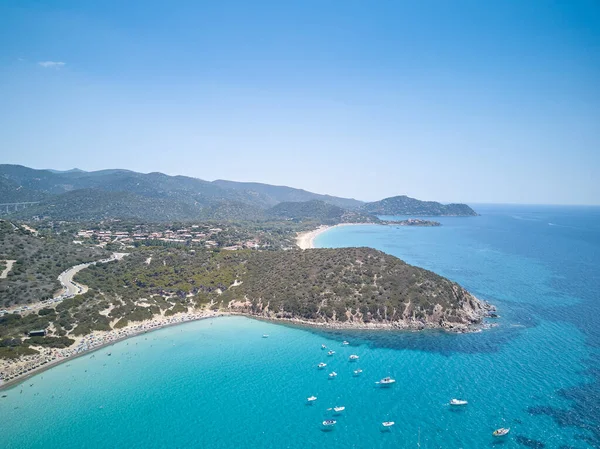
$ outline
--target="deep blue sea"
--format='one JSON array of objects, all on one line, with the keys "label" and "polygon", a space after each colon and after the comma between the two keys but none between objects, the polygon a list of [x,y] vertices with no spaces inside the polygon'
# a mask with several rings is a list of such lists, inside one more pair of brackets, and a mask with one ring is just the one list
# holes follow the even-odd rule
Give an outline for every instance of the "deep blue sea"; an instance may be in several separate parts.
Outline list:
[{"label": "deep blue sea", "polygon": [[[324,332],[235,317],[212,319],[172,327],[135,337],[48,370],[11,389],[0,392],[8,396],[0,399],[0,448],[13,448],[396,448],[480,448],[600,448],[600,208],[476,205],[480,217],[440,217],[441,227],[352,226],[336,228],[320,236],[316,242],[319,247],[371,246],[455,280],[479,297],[498,306],[497,327],[477,334],[459,335],[436,332]],[[322,431],[321,421],[333,417],[328,407],[346,406],[333,431]],[[380,388],[375,382],[388,374],[398,381],[392,388]],[[466,399],[470,404],[458,410],[446,405],[453,396]],[[511,427],[509,436],[496,440],[490,433],[498,427]],[[397,422],[390,432],[382,432],[381,421]],[[331,358],[320,348],[323,343],[337,352]],[[350,353],[360,355],[359,362],[348,362]],[[307,396],[319,397],[311,406],[306,404]],[[329,364],[325,370],[316,369],[319,361]],[[339,376],[329,381],[328,373],[335,370]],[[351,375],[356,368],[364,370],[360,377]]]}]

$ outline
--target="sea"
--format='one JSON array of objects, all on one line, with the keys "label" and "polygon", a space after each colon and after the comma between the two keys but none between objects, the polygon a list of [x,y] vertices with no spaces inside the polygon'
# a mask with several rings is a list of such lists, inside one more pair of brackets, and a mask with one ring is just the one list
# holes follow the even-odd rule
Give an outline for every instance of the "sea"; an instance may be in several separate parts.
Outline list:
[{"label": "sea", "polygon": [[[369,246],[449,278],[497,307],[499,318],[489,320],[492,328],[472,334],[450,334],[442,332],[329,331],[291,326],[239,317],[212,318],[170,327],[125,340],[44,371],[0,393],[0,449],[47,448],[420,448],[600,448],[600,208],[587,207],[476,205],[477,217],[435,217],[441,227],[414,227],[363,225],[333,228],[316,238],[317,247]],[[387,389],[376,382],[388,375],[397,381]],[[502,426],[511,431],[503,438],[494,438],[491,433]],[[463,408],[447,405],[452,397],[469,401]],[[336,420],[334,428],[323,428],[323,420]],[[336,406],[346,407],[339,415],[330,409]],[[349,361],[351,353],[361,357],[356,362]],[[383,421],[396,423],[386,431]],[[328,364],[322,371],[316,367],[321,362]],[[309,404],[307,398],[314,395],[318,399]]]}]

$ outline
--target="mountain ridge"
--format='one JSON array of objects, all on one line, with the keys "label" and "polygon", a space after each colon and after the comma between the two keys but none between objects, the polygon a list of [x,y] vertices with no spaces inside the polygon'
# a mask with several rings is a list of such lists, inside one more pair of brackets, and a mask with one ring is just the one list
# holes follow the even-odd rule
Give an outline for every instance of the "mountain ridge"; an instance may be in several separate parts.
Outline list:
[{"label": "mountain ridge", "polygon": [[[89,220],[111,218],[136,218],[153,221],[209,219],[213,218],[239,220],[288,219],[322,221],[348,220],[355,221],[361,216],[392,215],[424,215],[469,216],[478,214],[465,204],[443,204],[431,201],[420,201],[403,195],[367,203],[355,199],[331,196],[285,186],[276,186],[262,183],[219,180],[209,181],[181,175],[173,176],[158,172],[144,173],[121,169],[110,169],[88,172],[77,169],[64,171],[40,170],[19,165],[1,164],[0,169],[0,203],[11,203],[31,201],[40,203],[21,210],[12,210],[15,218],[28,219],[40,217],[62,220]],[[11,210],[5,209],[0,214],[9,214]],[[287,213],[277,214],[287,207]],[[327,212],[325,205],[331,206]]]}]

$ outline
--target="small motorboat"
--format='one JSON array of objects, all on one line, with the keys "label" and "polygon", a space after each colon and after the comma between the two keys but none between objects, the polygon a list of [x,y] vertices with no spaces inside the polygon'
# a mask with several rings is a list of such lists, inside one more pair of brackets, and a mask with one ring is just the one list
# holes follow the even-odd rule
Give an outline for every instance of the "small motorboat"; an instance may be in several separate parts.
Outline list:
[{"label": "small motorboat", "polygon": [[506,435],[510,432],[510,428],[500,428],[496,430],[495,430],[492,435],[495,437],[501,437]]},{"label": "small motorboat", "polygon": [[334,355],[335,353],[335,351],[331,350],[329,351],[328,351],[327,355],[330,356]]},{"label": "small motorboat", "polygon": [[321,348],[322,350],[327,349],[327,346],[323,344],[322,343]]},{"label": "small motorboat", "polygon": [[452,406],[464,406],[468,404],[468,401],[465,400],[455,399],[454,398],[448,403]]},{"label": "small motorboat", "polygon": [[355,376],[359,376],[363,371],[362,369],[356,369],[358,370],[354,370],[354,372],[353,372]]},{"label": "small motorboat", "polygon": [[376,383],[383,386],[388,386],[393,384],[396,382],[395,379],[394,379],[390,377],[386,377],[377,382]]},{"label": "small motorboat", "polygon": [[329,408],[328,407],[327,411],[332,411],[336,414],[341,414],[345,409],[345,407],[343,406],[335,406],[337,407]]},{"label": "small motorboat", "polygon": [[310,403],[311,403],[317,400],[317,397],[315,396],[311,396],[307,398],[307,402]]},{"label": "small motorboat", "polygon": [[355,361],[359,359],[359,356],[357,355],[353,354],[349,356],[349,360],[351,361]]},{"label": "small motorboat", "polygon": [[263,333],[262,338],[267,338],[270,336],[268,334],[264,334]]},{"label": "small motorboat", "polygon": [[343,341],[342,344],[345,345],[349,345],[349,342],[347,341]]},{"label": "small motorboat", "polygon": [[387,422],[382,422],[382,426],[385,428],[389,428],[393,426],[394,426],[395,422],[391,421],[385,421]]},{"label": "small motorboat", "polygon": [[327,365],[328,364],[322,362],[318,364],[318,369],[322,369],[326,367]]},{"label": "small motorboat", "polygon": [[334,426],[338,422],[335,420],[326,420],[322,422],[322,425],[326,428],[330,428]]},{"label": "small motorboat", "polygon": [[330,373],[329,376],[330,379],[334,379],[337,375],[338,374],[334,371]]}]

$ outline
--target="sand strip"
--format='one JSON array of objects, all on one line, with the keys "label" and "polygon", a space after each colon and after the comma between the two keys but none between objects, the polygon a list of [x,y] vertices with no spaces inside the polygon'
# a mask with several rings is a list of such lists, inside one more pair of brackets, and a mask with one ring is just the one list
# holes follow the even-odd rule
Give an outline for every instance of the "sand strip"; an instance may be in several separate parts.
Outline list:
[{"label": "sand strip", "polygon": [[374,225],[377,223],[342,223],[337,225],[329,226],[323,225],[314,230],[305,232],[298,233],[296,239],[296,243],[299,248],[304,250],[305,249],[315,248],[314,243],[315,238],[321,234],[331,229],[344,226],[367,225]]},{"label": "sand strip", "polygon": [[114,329],[110,331],[96,331],[81,337],[72,337],[77,341],[71,347],[62,349],[50,348],[42,348],[43,353],[29,356],[24,356],[19,359],[0,359],[0,391],[19,384],[28,378],[52,367],[118,342],[144,333],[188,322],[230,315],[226,312],[210,311],[205,310],[179,314],[171,317],[155,317],[154,319],[141,322],[134,322],[121,329]]}]

